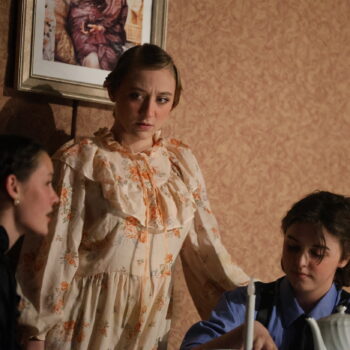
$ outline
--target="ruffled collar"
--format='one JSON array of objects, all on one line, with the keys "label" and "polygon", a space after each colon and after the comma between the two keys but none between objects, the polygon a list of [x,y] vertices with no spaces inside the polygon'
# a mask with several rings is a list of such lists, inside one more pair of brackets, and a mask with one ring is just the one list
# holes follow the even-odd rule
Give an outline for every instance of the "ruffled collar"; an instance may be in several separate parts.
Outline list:
[{"label": "ruffled collar", "polygon": [[153,144],[151,148],[145,151],[137,153],[133,152],[129,149],[120,144],[115,138],[111,130],[107,128],[101,128],[96,132],[95,131],[94,136],[99,139],[102,145],[106,148],[112,151],[117,151],[126,154],[132,155],[136,155],[141,153],[149,156],[159,148],[163,146],[163,140],[160,135],[161,135],[161,130],[157,131],[153,138]]}]

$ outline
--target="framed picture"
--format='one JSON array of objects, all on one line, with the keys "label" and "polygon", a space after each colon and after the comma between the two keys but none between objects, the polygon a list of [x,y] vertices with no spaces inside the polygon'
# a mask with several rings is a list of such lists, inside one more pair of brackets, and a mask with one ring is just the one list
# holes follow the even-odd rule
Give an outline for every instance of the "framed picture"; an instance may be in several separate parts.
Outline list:
[{"label": "framed picture", "polygon": [[164,48],[166,39],[167,9],[168,4],[167,0],[21,0],[20,27],[18,42],[16,85],[18,90],[45,94],[80,100],[109,104],[111,103],[103,86],[104,79],[113,67],[122,53],[129,48],[137,44],[148,43],[154,43]]}]

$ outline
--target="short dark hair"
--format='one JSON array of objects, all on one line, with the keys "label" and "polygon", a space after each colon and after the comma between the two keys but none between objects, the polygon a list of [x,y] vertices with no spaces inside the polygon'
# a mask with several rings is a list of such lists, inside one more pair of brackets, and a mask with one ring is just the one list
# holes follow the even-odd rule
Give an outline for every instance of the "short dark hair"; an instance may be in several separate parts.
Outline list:
[{"label": "short dark hair", "polygon": [[153,70],[168,68],[171,70],[174,76],[176,84],[175,90],[175,94],[172,108],[175,108],[179,102],[181,94],[182,88],[181,80],[179,72],[171,56],[164,50],[158,46],[153,44],[144,44],[142,45],[137,45],[125,51],[119,59],[115,67],[105,80],[104,85],[110,92],[115,93],[122,83],[124,79],[129,73],[131,71],[136,68],[141,68]]},{"label": "short dark hair", "polygon": [[38,165],[38,158],[39,154],[46,151],[42,145],[31,139],[26,137],[15,135],[2,134],[0,137],[0,175],[1,191],[4,191],[5,182],[7,177],[12,174],[13,174],[17,177],[19,181],[26,181]]},{"label": "short dark hair", "polygon": [[[330,234],[338,238],[341,246],[342,254],[341,258],[345,259],[350,257],[350,198],[342,195],[324,191],[317,191],[306,196],[291,207],[282,221],[282,230],[285,235],[288,228],[295,223],[309,223],[313,224],[318,228],[317,233],[319,241],[321,246],[325,246],[325,240],[322,228],[326,229]],[[350,262],[345,267],[337,269],[334,280],[340,286],[350,286]],[[325,248],[321,253],[320,261],[324,258],[325,252]]]}]

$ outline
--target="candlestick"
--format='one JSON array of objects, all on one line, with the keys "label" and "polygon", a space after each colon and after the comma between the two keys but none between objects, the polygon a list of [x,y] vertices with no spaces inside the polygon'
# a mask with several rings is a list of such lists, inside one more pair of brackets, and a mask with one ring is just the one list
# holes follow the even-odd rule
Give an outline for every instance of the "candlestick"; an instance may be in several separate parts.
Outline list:
[{"label": "candlestick", "polygon": [[254,320],[255,298],[255,291],[254,280],[255,279],[251,278],[248,285],[247,290],[246,315],[245,313],[245,331],[244,346],[244,350],[252,350],[253,346],[254,326]]}]

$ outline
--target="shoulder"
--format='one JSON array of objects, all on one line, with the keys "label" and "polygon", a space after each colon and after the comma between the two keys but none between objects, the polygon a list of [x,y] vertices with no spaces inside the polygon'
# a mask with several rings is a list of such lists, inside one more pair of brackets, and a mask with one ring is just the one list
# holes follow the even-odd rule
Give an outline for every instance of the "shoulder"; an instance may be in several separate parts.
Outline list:
[{"label": "shoulder", "polygon": [[167,138],[169,139],[164,139],[163,143],[166,148],[167,148],[169,152],[176,154],[185,154],[185,155],[189,154],[193,155],[193,153],[190,147],[185,143],[178,139],[174,138]]},{"label": "shoulder", "polygon": [[220,302],[223,302],[228,304],[229,305],[245,305],[246,301],[247,292],[247,288],[248,287],[244,286],[243,287],[239,287],[233,290],[228,291],[224,292],[221,298]]},{"label": "shoulder", "polygon": [[99,130],[94,137],[83,137],[73,142],[73,140],[64,145],[54,154],[53,159],[55,162],[57,170],[62,169],[64,173],[67,168],[71,169],[76,173],[80,174],[91,180],[101,181],[101,177],[106,177],[106,173],[111,173],[111,163],[119,162],[120,154],[118,147],[115,141],[110,140],[111,136],[109,132],[104,130]]},{"label": "shoulder", "polygon": [[77,140],[71,140],[66,143],[53,155],[53,159],[58,160],[64,161],[69,158],[78,158],[82,156],[87,153],[91,153],[91,151],[95,151],[98,149],[98,145],[94,139],[88,137],[84,137]]},{"label": "shoulder", "polygon": [[185,143],[178,139],[174,138],[164,139],[163,144],[167,150],[171,161],[179,164],[184,166],[189,169],[195,170],[199,169],[197,160],[191,148]]}]

